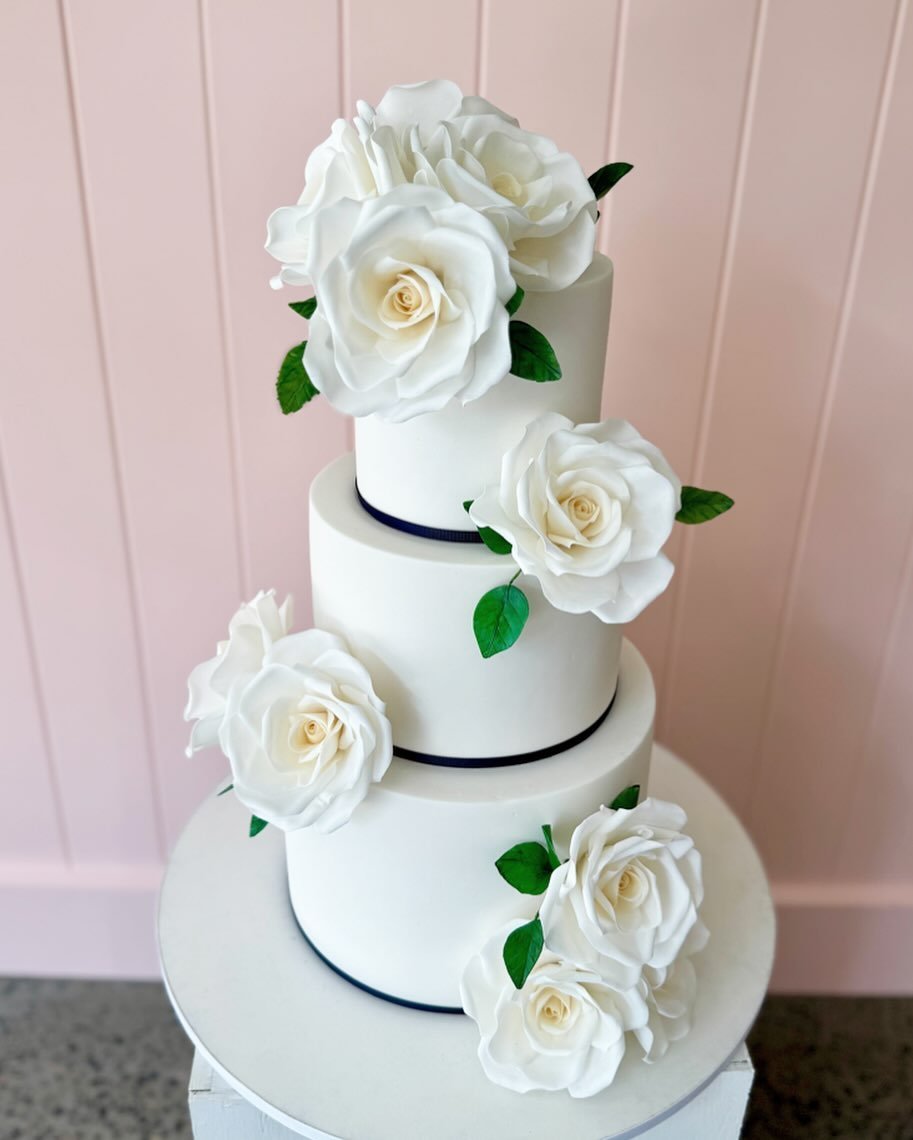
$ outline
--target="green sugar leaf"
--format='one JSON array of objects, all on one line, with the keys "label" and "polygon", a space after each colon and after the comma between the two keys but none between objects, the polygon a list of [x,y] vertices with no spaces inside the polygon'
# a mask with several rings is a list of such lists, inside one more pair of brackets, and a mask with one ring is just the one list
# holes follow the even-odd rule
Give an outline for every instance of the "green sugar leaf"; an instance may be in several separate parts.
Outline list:
[{"label": "green sugar leaf", "polygon": [[614,810],[623,809],[632,809],[637,805],[640,792],[640,785],[632,785],[625,789],[615,797],[609,806]]},{"label": "green sugar leaf", "polygon": [[511,887],[524,894],[539,895],[545,892],[553,868],[548,851],[543,845],[537,842],[527,842],[516,845],[503,854],[495,864],[502,877]]},{"label": "green sugar leaf", "polygon": [[478,532],[484,543],[488,548],[496,554],[502,555],[506,555],[511,553],[512,548],[511,544],[492,528],[486,527],[479,527]]},{"label": "green sugar leaf", "polygon": [[518,286],[516,291],[506,305],[506,308],[509,315],[512,316],[518,311],[523,301],[525,294],[524,290]]},{"label": "green sugar leaf", "polygon": [[554,845],[551,825],[546,824],[542,826],[542,831],[545,838],[547,850],[551,868],[554,869],[561,865],[561,861],[557,854]]},{"label": "green sugar leaf", "polygon": [[289,303],[289,307],[299,315],[305,319],[310,320],[317,308],[317,301],[316,296],[299,302],[293,302]]},{"label": "green sugar leaf", "polygon": [[729,510],[734,504],[733,499],[721,492],[704,490],[696,487],[688,486],[682,486],[681,507],[676,516],[677,521],[687,524],[698,524],[708,521]]},{"label": "green sugar leaf", "polygon": [[557,381],[562,377],[562,372],[553,348],[544,335],[525,322],[512,319],[509,323],[509,335],[511,354],[511,374],[520,378],[539,383]]},{"label": "green sugar leaf", "polygon": [[503,959],[511,980],[517,989],[522,988],[540,956],[544,945],[544,936],[541,922],[538,916],[530,922],[513,930],[506,940],[503,949]]},{"label": "green sugar leaf", "polygon": [[307,342],[305,341],[290,350],[286,355],[280,367],[276,384],[277,397],[283,413],[289,414],[297,411],[318,394],[318,390],[311,381],[304,366],[303,358]]},{"label": "green sugar leaf", "polygon": [[[501,555],[510,554],[512,549],[511,544],[492,528],[486,527],[478,527],[477,530],[484,544],[495,553]],[[468,514],[473,504],[473,500],[465,500],[462,505],[465,510]]]},{"label": "green sugar leaf", "polygon": [[218,792],[217,795],[221,796],[227,793],[233,789],[233,783],[229,783],[229,784]]},{"label": "green sugar leaf", "polygon": [[477,643],[484,658],[489,658],[513,645],[521,633],[529,615],[529,603],[522,591],[511,583],[489,590],[479,601],[473,615],[473,627]]},{"label": "green sugar leaf", "polygon": [[249,837],[253,838],[262,832],[268,825],[268,822],[254,815],[251,816],[249,831]]},{"label": "green sugar leaf", "polygon": [[618,162],[605,165],[592,174],[588,180],[595,197],[598,200],[605,196],[621,179],[633,169],[633,165],[625,162]]}]

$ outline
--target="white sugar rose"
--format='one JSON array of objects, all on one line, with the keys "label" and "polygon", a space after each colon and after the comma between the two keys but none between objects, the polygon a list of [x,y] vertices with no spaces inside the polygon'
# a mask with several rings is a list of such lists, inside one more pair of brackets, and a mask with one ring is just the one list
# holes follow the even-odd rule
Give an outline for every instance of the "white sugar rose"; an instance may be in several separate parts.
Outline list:
[{"label": "white sugar rose", "polygon": [[359,202],[411,182],[444,189],[450,197],[485,215],[495,226],[509,249],[512,274],[524,289],[543,291],[562,289],[577,279],[593,260],[598,212],[594,195],[580,164],[548,138],[520,128],[516,120],[483,98],[464,95],[454,82],[438,80],[390,88],[375,108],[360,100],[352,125],[338,119],[329,138],[314,151],[307,162],[305,187],[297,205],[276,210],[269,219],[266,249],[284,266],[272,284],[304,285],[314,282],[306,266],[313,221],[321,210],[345,197]]},{"label": "white sugar rose", "polygon": [[278,607],[274,590],[258,593],[250,602],[244,603],[230,620],[227,639],[218,643],[216,656],[197,666],[188,678],[188,700],[184,714],[185,721],[194,721],[187,756],[203,748],[216,745],[228,698],[233,687],[244,684],[260,669],[265,654],[270,647],[289,632],[292,620],[292,597],[288,597]]},{"label": "white sugar rose", "polygon": [[382,153],[398,155],[392,179],[400,177],[425,185],[436,186],[485,215],[496,225],[510,251],[512,272],[519,285],[531,291],[560,290],[575,281],[593,261],[598,208],[591,188],[578,162],[548,138],[520,128],[518,122],[485,99],[463,96],[457,85],[443,80],[415,85],[390,88],[375,110],[360,102],[355,126],[368,152],[380,142]]},{"label": "white sugar rose", "polygon": [[423,132],[436,126],[441,120],[464,113],[502,115],[489,102],[476,97],[464,98],[457,85],[440,80],[391,88],[375,109],[360,100],[353,123],[335,120],[329,137],[312,152],[305,167],[305,187],[296,205],[278,208],[268,219],[266,250],[283,265],[278,275],[271,280],[272,287],[309,285],[311,281],[305,265],[313,219],[319,211],[344,198],[359,201],[382,194],[394,187],[411,181],[416,171],[403,142],[415,131]]},{"label": "white sugar rose", "polygon": [[235,795],[258,817],[287,831],[314,824],[320,832],[331,832],[347,822],[372,785],[383,777],[392,759],[392,735],[384,704],[377,696],[366,668],[348,653],[341,638],[313,628],[277,641],[265,656],[261,671],[241,689],[233,688],[219,741],[232,769]]},{"label": "white sugar rose", "polygon": [[637,985],[644,967],[660,970],[670,967],[679,956],[694,953],[706,943],[707,931],[697,914],[703,898],[700,856],[690,837],[682,833],[688,817],[676,804],[649,798],[631,810],[602,808],[583,821],[572,834],[568,861],[552,873],[540,912],[547,945],[561,956],[591,968],[617,987]]},{"label": "white sugar rose", "polygon": [[488,488],[473,504],[469,514],[478,527],[491,527],[511,543],[513,558],[522,571],[537,578],[547,600],[558,609],[574,613],[591,612],[607,623],[624,623],[633,619],[668,586],[674,566],[660,550],[670,535],[681,500],[681,484],[659,450],[643,438],[627,421],[615,420],[577,426],[559,414],[546,414],[528,425],[523,438],[502,460],[500,486]]},{"label": "white sugar rose", "polygon": [[321,211],[314,220],[305,266],[314,284],[319,306],[312,320],[305,362],[313,383],[337,409],[357,417],[375,413],[394,423],[441,408],[454,396],[464,404],[481,396],[508,373],[511,361],[506,304],[515,291],[504,246],[492,224],[467,206],[453,203],[443,191],[408,185],[361,203],[345,200]]},{"label": "white sugar rose", "polygon": [[647,1025],[635,1030],[635,1035],[644,1052],[644,1060],[651,1063],[664,1056],[670,1044],[685,1037],[691,1030],[691,1017],[697,989],[696,973],[691,958],[680,957],[669,967],[658,969],[645,967],[639,988],[647,1003],[649,1016]]},{"label": "white sugar rose", "polygon": [[333,125],[330,136],[311,153],[306,164],[305,186],[297,205],[279,208],[270,215],[267,224],[266,250],[284,266],[270,282],[276,289],[284,285],[306,285],[311,283],[305,265],[313,218],[323,209],[344,198],[360,200],[377,195],[381,169],[398,164],[394,153],[384,157],[382,138],[372,144],[369,154],[353,125],[339,118]]},{"label": "white sugar rose", "polygon": [[[478,96],[465,96],[456,84],[448,80],[432,80],[413,84],[392,86],[385,94],[375,108],[363,101],[357,101],[357,114],[354,124],[360,137],[365,140],[380,130],[389,129],[399,145],[399,152],[404,158],[415,142],[421,148],[441,122],[476,115],[493,115],[516,126],[517,120],[509,116],[488,101]],[[406,172],[410,178],[415,170],[407,167]]]},{"label": "white sugar rose", "polygon": [[519,285],[530,291],[550,291],[562,289],[573,283],[593,261],[598,213],[594,194],[580,165],[570,154],[562,153],[552,140],[524,129],[502,117],[491,114],[464,114],[442,123],[424,141],[414,131],[407,142],[405,163],[414,169],[413,181],[443,188],[454,200],[466,203],[489,218],[499,230],[509,250],[511,270]]},{"label": "white sugar rose", "polygon": [[560,959],[546,947],[520,991],[515,988],[506,971],[502,956],[504,942],[515,923],[498,932],[468,965],[460,985],[464,1010],[478,1025],[481,1037],[478,1057],[490,1081],[517,1092],[566,1089],[574,1098],[590,1097],[611,1084],[625,1052],[625,1031],[646,1027],[649,1009],[640,990],[615,991],[596,973]]}]

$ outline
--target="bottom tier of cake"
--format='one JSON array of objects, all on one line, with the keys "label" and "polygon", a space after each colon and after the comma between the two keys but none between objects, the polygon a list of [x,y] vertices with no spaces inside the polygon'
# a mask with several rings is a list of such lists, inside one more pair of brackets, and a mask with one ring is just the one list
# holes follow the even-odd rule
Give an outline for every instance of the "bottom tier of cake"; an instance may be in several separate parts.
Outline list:
[{"label": "bottom tier of cake", "polygon": [[585,817],[635,783],[646,793],[655,707],[654,687],[649,669],[635,647],[624,642],[616,698],[609,716],[590,738],[555,757],[513,766],[468,770],[433,766],[398,758],[349,823],[332,834],[322,836],[309,827],[285,835],[291,903],[304,936],[328,963],[357,983],[390,999],[422,1007],[460,1010],[459,982],[465,965],[492,933],[512,918],[534,916],[539,900],[515,892],[499,875],[494,861],[514,844],[542,838],[541,826],[551,824],[558,852],[564,855],[573,828]]}]

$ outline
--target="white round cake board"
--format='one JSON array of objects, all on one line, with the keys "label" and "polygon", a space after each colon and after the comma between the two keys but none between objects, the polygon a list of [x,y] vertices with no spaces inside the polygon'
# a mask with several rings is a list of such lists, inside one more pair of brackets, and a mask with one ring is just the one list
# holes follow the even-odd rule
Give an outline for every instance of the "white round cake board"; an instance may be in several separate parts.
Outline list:
[{"label": "white round cake board", "polygon": [[706,949],[694,959],[700,982],[692,1032],[654,1065],[644,1064],[634,1041],[611,1087],[593,1098],[575,1101],[565,1093],[513,1093],[488,1082],[477,1059],[477,1027],[468,1017],[412,1011],[368,995],[336,975],[317,958],[298,931],[288,899],[282,833],[271,827],[252,840],[246,835],[249,815],[232,795],[208,798],[192,819],[175,847],[161,890],[158,927],[162,977],[178,1017],[202,1056],[246,1099],[297,1134],[321,1140],[402,1140],[416,1136],[437,1140],[615,1140],[636,1134],[673,1112],[715,1078],[748,1032],[766,991],[774,953],[774,911],[761,863],[741,824],[714,791],[684,763],[657,746],[650,775],[650,795],[682,804],[703,859],[706,894],[702,914],[712,935]]}]

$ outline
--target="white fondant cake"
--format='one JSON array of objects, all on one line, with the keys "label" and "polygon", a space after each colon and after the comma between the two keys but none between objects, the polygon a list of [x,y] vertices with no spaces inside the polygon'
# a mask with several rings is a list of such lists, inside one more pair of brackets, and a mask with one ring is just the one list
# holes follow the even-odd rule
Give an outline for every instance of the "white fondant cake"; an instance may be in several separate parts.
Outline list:
[{"label": "white fondant cake", "polygon": [[527,589],[531,611],[522,639],[511,652],[483,660],[473,637],[470,616],[480,596],[506,579],[503,562],[482,545],[434,541],[402,533],[369,517],[355,496],[353,458],[346,455],[326,468],[311,485],[310,553],[314,618],[316,626],[344,636],[357,657],[366,665],[386,704],[394,731],[394,745],[401,749],[443,757],[496,758],[537,751],[562,743],[593,726],[605,712],[614,694],[621,642],[621,627],[608,625],[587,614],[566,614],[546,604],[534,582]]},{"label": "white fondant cake", "polygon": [[186,718],[195,721],[189,752],[217,742],[231,763],[233,792],[251,810],[250,837],[271,825],[285,830],[290,901],[303,934],[330,966],[372,993],[421,1008],[463,1010],[479,1025],[479,1061],[490,1079],[512,1090],[547,1089],[588,1097],[611,1083],[628,1046],[653,1063],[689,1029],[697,977],[690,958],[704,946],[701,864],[680,807],[646,797],[655,703],[651,672],[621,629],[666,588],[674,568],[662,550],[676,522],[705,522],[733,504],[721,493],[683,486],[659,450],[622,419],[598,422],[613,283],[612,262],[595,251],[597,203],[632,167],[614,162],[586,177],[577,161],[485,100],[440,81],[390,89],[375,109],[361,102],[351,123],[340,120],[309,159],[301,199],[269,218],[267,249],[283,265],[273,285],[310,286],[315,294],[290,303],[309,323],[309,338],[288,351],[276,378],[279,404],[288,415],[319,396],[356,417],[355,452],[333,462],[314,480],[309,497],[314,629],[292,634],[290,605],[263,591],[236,613],[214,657],[192,671]]},{"label": "white fondant cake", "polygon": [[556,844],[564,850],[578,821],[631,785],[647,786],[655,702],[651,674],[640,654],[626,641],[623,651],[617,698],[609,717],[587,741],[554,757],[525,764],[469,770],[428,765],[395,758],[390,770],[349,825],[326,836],[305,828],[287,833],[286,843],[291,899],[299,924],[316,949],[344,973],[383,994],[410,1002],[448,1008],[460,1008],[460,981],[467,962],[492,933],[511,920],[529,915],[529,899],[514,892],[494,870],[494,862],[510,845],[538,835],[544,822],[552,825]]}]

